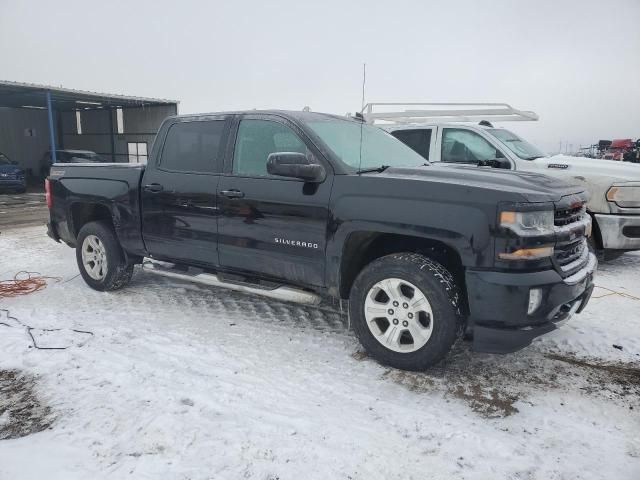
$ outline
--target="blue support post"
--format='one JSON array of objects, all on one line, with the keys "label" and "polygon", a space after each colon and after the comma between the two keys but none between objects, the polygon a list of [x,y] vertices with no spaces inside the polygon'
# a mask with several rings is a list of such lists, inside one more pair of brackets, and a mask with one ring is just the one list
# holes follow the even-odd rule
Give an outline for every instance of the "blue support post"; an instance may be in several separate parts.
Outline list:
[{"label": "blue support post", "polygon": [[46,95],[48,118],[49,129],[50,141],[51,159],[52,163],[57,163],[56,152],[55,133],[53,119],[53,114],[51,98],[51,93],[47,89]]}]

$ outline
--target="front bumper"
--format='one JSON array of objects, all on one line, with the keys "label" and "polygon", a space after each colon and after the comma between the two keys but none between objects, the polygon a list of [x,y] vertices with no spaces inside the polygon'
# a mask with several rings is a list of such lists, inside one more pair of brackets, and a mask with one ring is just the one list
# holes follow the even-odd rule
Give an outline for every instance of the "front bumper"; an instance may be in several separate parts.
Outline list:
[{"label": "front bumper", "polygon": [[626,215],[596,214],[595,217],[601,236],[604,249],[629,250],[636,250],[640,249],[640,215]]},{"label": "front bumper", "polygon": [[0,177],[0,189],[21,189],[26,188],[26,180],[24,179],[10,178],[12,179],[4,178]]},{"label": "front bumper", "polygon": [[[510,353],[528,346],[536,337],[554,330],[558,324],[583,310],[589,301],[594,286],[593,280],[597,265],[596,257],[590,252],[588,261],[584,268],[564,279],[554,270],[526,273],[511,273],[468,270],[466,276],[470,315],[469,325],[473,331],[473,350],[491,353]],[[542,303],[532,314],[528,314],[529,293],[532,288],[539,288],[542,293]]]}]

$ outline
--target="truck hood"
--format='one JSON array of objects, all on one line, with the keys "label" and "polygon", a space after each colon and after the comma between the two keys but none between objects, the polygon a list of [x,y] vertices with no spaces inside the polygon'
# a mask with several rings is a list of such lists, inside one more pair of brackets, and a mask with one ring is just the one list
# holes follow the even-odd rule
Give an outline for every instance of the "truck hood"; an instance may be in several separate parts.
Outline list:
[{"label": "truck hood", "polygon": [[520,201],[535,202],[555,202],[568,195],[583,193],[584,187],[542,174],[526,172],[517,172],[487,167],[479,167],[466,165],[436,164],[417,167],[391,167],[378,175],[394,178],[408,179],[443,183],[472,188],[497,191],[520,196]]},{"label": "truck hood", "polygon": [[590,181],[589,177],[598,178],[606,177],[613,182],[640,181],[640,164],[600,159],[594,159],[583,157],[576,157],[564,155],[554,155],[556,156],[540,158],[533,161],[537,164],[541,164],[549,170],[563,170],[568,175],[576,177],[581,176]]}]

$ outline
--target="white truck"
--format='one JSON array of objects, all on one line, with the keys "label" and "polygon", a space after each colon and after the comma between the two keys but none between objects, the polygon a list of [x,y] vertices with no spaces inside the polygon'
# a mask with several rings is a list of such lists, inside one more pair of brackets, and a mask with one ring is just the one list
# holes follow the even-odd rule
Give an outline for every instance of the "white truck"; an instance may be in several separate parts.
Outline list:
[{"label": "white truck", "polygon": [[491,122],[514,121],[534,121],[539,119],[535,112],[518,110],[505,103],[410,103],[406,104],[390,103],[368,103],[361,112],[367,122],[380,126],[402,141],[431,162],[443,162],[455,164],[474,164],[482,166],[541,173],[584,186],[591,196],[586,208],[593,219],[593,246],[605,260],[614,258],[626,251],[640,250],[640,164],[636,164],[561,155],[549,156],[508,129],[494,127]]}]

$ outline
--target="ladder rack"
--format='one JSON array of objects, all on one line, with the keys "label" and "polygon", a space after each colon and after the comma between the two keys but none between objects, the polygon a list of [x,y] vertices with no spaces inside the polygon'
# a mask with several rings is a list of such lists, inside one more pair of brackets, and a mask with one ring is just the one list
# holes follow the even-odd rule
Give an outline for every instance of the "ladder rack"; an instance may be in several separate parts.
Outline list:
[{"label": "ladder rack", "polygon": [[[458,122],[478,122],[482,120],[495,121],[537,121],[539,118],[537,114],[531,111],[518,110],[505,103],[395,103],[384,102],[380,103],[367,103],[361,112],[366,122],[373,124],[383,122],[387,125],[399,124],[403,125],[431,123]],[[377,107],[394,107],[395,111],[373,111]],[[411,107],[403,110],[397,107]]]}]

